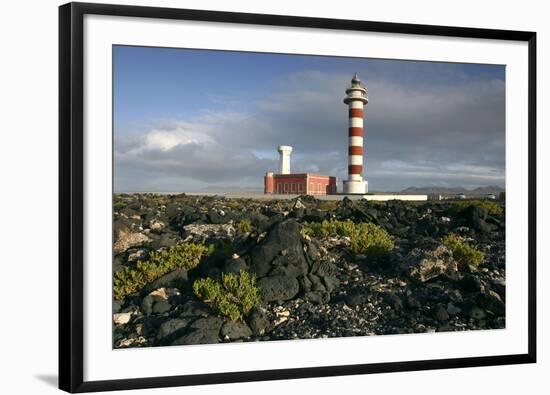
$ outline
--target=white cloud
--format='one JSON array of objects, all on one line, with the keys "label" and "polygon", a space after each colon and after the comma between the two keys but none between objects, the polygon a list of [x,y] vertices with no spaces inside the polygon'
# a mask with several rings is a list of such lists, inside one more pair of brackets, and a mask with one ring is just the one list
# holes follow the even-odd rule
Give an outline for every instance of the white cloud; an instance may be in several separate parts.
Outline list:
[{"label": "white cloud", "polygon": [[[291,163],[294,171],[319,172],[345,178],[347,166],[347,109],[342,100],[350,75],[330,74],[317,71],[306,71],[292,74],[280,81],[278,89],[266,92],[266,96],[255,103],[249,103],[245,112],[239,99],[214,97],[215,101],[223,101],[225,109],[221,111],[204,111],[191,119],[163,121],[139,137],[115,136],[115,184],[119,190],[139,189],[144,185],[155,185],[155,180],[161,180],[173,190],[186,190],[212,184],[224,186],[255,186],[261,189],[263,172],[276,169],[276,146],[282,144],[295,146]],[[504,83],[500,81],[469,81],[460,74],[461,83],[449,86],[426,86],[398,84],[383,78],[367,79],[370,101],[366,110],[366,177],[374,189],[402,189],[412,185],[421,186],[433,181],[466,185],[504,184]]]}]

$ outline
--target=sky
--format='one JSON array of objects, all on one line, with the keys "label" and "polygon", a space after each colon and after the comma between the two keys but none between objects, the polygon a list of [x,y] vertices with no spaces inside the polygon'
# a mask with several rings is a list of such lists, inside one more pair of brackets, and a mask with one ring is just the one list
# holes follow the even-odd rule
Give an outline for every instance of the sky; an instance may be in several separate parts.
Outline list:
[{"label": "sky", "polygon": [[205,190],[262,189],[265,171],[276,171],[278,160],[277,145],[292,145],[291,172],[310,172],[337,176],[340,182],[347,178],[348,108],[343,102],[346,88],[356,71],[368,90],[369,102],[365,109],[364,175],[371,191],[399,191],[411,186],[474,187],[490,185],[504,186],[505,172],[505,66],[490,65],[257,53],[182,49],[115,46],[113,63],[114,135],[114,187],[117,192],[148,191],[187,192]]}]

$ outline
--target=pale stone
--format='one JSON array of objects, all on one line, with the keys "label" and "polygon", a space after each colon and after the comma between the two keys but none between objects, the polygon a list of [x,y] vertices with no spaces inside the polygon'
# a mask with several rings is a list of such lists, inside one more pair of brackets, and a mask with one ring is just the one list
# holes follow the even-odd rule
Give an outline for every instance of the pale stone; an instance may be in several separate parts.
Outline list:
[{"label": "pale stone", "polygon": [[130,321],[132,313],[131,312],[128,312],[124,313],[115,313],[113,316],[113,320],[116,325],[122,325],[126,324]]}]

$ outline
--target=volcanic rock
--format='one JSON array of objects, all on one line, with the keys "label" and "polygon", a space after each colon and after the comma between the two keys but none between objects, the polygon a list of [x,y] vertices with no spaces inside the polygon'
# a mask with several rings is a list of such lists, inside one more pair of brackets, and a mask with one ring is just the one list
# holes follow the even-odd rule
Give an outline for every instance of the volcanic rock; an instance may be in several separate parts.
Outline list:
[{"label": "volcanic rock", "polygon": [[299,283],[296,278],[283,276],[271,276],[263,278],[258,281],[258,287],[260,291],[260,296],[262,300],[266,302],[275,301],[282,301],[291,299],[297,295],[299,291]]}]

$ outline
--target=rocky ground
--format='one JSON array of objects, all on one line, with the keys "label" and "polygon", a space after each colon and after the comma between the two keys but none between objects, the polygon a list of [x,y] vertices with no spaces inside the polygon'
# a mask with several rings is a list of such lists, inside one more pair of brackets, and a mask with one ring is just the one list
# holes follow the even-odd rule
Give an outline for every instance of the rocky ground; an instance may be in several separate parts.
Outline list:
[{"label": "rocky ground", "polygon": [[[172,246],[180,242],[201,242],[218,245],[217,253],[204,257],[199,266],[191,271],[175,270],[146,285],[141,291],[113,303],[114,348],[285,339],[298,339],[505,328],[505,228],[504,213],[490,215],[485,208],[473,206],[452,215],[449,202],[408,202],[394,201],[379,203],[361,200],[323,201],[307,196],[292,200],[267,201],[184,195],[124,194],[114,196],[114,272],[136,265],[137,260],[146,260],[151,252]],[[201,277],[219,278],[222,272],[238,273],[242,269],[256,274],[262,302],[241,320],[232,321],[217,314],[212,308],[195,297],[191,288],[193,279]],[[372,222],[382,227],[390,234],[396,246],[386,258],[372,258],[351,253],[349,238],[340,236],[320,238],[305,236],[301,225],[306,222],[320,222],[325,219],[352,220],[356,222]],[[449,233],[457,234],[486,254],[478,268],[458,264],[440,240]],[[249,230],[238,226],[243,220],[252,224]]]}]

